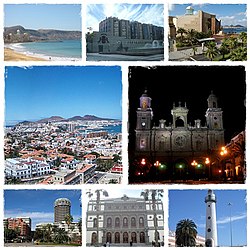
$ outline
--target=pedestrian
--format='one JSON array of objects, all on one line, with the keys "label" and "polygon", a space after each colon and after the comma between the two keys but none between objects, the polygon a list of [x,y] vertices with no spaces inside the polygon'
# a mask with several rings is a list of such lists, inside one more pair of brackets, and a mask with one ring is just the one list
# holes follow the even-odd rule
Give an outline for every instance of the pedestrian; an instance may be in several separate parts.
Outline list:
[{"label": "pedestrian", "polygon": [[130,247],[132,247],[133,243],[131,239],[130,243]]}]

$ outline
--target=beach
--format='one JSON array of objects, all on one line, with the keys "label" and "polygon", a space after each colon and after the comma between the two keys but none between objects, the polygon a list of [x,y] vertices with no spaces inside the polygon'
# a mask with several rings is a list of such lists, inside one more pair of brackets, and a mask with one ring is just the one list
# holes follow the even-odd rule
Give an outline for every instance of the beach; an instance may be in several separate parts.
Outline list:
[{"label": "beach", "polygon": [[7,48],[5,46],[4,51],[4,61],[48,61],[45,59],[37,57],[27,56],[27,55],[15,52],[13,49]]}]

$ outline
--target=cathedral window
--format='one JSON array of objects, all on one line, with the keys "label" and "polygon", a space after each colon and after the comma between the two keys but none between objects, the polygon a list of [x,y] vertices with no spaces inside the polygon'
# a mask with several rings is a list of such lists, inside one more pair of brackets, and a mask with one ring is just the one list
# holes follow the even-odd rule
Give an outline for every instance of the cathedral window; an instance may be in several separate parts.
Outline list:
[{"label": "cathedral window", "polygon": [[136,221],[135,217],[132,217],[131,220],[131,227],[136,227]]}]

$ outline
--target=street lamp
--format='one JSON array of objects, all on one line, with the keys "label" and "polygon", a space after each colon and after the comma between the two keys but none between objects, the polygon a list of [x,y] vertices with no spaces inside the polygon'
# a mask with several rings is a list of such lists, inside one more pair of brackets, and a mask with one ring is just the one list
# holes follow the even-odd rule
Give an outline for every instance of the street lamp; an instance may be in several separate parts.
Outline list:
[{"label": "street lamp", "polygon": [[211,168],[210,159],[207,157],[205,160],[205,164],[208,165],[209,169],[209,180],[211,177]]},{"label": "street lamp", "polygon": [[231,248],[232,246],[232,227],[231,214],[231,209],[232,203],[229,202],[228,205],[230,209],[230,234]]}]

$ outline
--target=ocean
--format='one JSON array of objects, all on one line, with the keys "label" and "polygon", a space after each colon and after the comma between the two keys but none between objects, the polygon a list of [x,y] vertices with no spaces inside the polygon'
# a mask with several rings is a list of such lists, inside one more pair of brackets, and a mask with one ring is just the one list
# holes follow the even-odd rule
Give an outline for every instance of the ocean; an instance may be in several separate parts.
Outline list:
[{"label": "ocean", "polygon": [[31,56],[37,56],[48,59],[53,60],[61,59],[62,60],[80,60],[82,56],[81,41],[82,40],[61,40],[59,41],[51,41],[35,42],[23,43],[13,44],[9,47],[11,48],[18,52],[21,52]]},{"label": "ocean", "polygon": [[247,32],[247,28],[245,27],[241,27],[237,28],[223,28],[223,33],[227,34],[231,33],[238,34],[242,32]]}]

